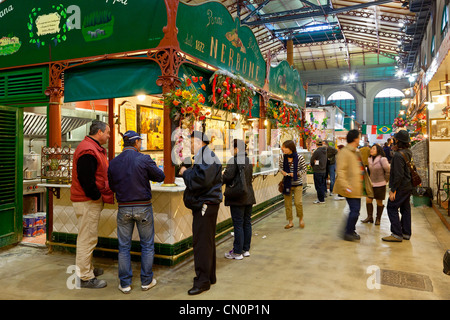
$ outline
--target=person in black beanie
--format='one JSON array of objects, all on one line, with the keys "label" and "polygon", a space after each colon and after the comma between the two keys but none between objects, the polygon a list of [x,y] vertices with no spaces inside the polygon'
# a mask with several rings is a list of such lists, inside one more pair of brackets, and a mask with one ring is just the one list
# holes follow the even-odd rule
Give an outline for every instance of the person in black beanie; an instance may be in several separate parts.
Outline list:
[{"label": "person in black beanie", "polygon": [[[391,235],[382,238],[383,241],[394,242],[402,242],[402,240],[409,240],[412,232],[411,227],[411,213],[410,198],[413,188],[410,171],[406,160],[411,162],[412,158],[412,153],[409,148],[410,144],[410,138],[409,133],[405,130],[401,130],[394,135],[394,154],[392,158],[389,185],[390,189],[387,207],[387,211],[391,225]],[[401,214],[401,219],[399,215],[399,209]]]},{"label": "person in black beanie", "polygon": [[193,238],[194,264],[196,276],[194,279],[193,287],[188,291],[188,295],[196,295],[210,289],[210,285],[216,283],[216,254],[215,239],[216,225],[219,207],[223,197],[222,192],[222,164],[214,152],[208,148],[209,140],[206,134],[198,131],[194,131],[191,136],[191,151],[194,156],[194,162],[191,168],[181,167],[179,174],[183,177],[186,187],[183,197],[183,200],[186,207],[192,210],[193,218],[193,228],[192,226]]}]

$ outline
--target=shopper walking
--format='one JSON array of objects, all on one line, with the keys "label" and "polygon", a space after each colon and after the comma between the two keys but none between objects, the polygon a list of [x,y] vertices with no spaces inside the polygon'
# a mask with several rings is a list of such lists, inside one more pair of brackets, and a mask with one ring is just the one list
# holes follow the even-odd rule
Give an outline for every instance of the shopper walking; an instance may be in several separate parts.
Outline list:
[{"label": "shopper walking", "polygon": [[189,295],[196,295],[210,289],[210,285],[216,283],[216,258],[215,235],[217,217],[220,203],[222,200],[222,164],[215,154],[208,147],[209,141],[208,137],[202,132],[194,131],[191,136],[191,151],[194,155],[194,164],[191,168],[181,167],[179,174],[183,177],[186,187],[183,198],[185,206],[192,210],[193,218],[193,225],[192,229],[193,235],[194,266],[196,275],[193,286],[188,292]]},{"label": "shopper walking", "polygon": [[110,190],[107,176],[108,164],[106,149],[101,146],[107,143],[110,136],[110,128],[106,123],[95,120],[91,124],[89,134],[80,143],[76,149],[73,156],[72,184],[70,190],[71,194],[70,198],[72,202],[74,210],[78,220],[78,232],[76,248],[76,265],[79,272],[80,284],[80,288],[102,288],[107,286],[106,281],[97,279],[97,276],[103,274],[103,270],[94,268],[92,264],[92,259],[93,251],[97,244],[98,238],[98,226],[101,212],[105,203],[114,204],[114,196],[112,191]]},{"label": "shopper walking", "polygon": [[392,152],[391,147],[392,142],[391,138],[388,138],[386,143],[384,145],[383,150],[387,159],[389,162],[390,163],[392,158],[391,153]]},{"label": "shopper walking", "polygon": [[[402,242],[402,240],[409,240],[412,234],[411,225],[411,214],[410,197],[413,189],[410,170],[407,161],[411,163],[412,153],[410,149],[410,138],[409,133],[405,130],[401,130],[394,135],[394,152],[391,163],[391,167],[389,183],[389,198],[387,206],[387,211],[391,225],[391,235],[381,239],[390,242]],[[401,214],[401,219],[399,215],[399,209]]]},{"label": "shopper walking", "polygon": [[223,174],[223,183],[226,184],[225,197],[225,206],[230,206],[230,210],[234,229],[234,238],[233,249],[225,253],[225,258],[239,260],[250,256],[250,250],[252,231],[251,219],[252,207],[256,202],[252,182],[253,167],[247,155],[244,141],[237,139],[233,139],[233,157],[228,161],[227,166]]},{"label": "shopper walking", "polygon": [[283,180],[283,192],[286,217],[288,223],[285,227],[285,229],[289,229],[293,227],[293,217],[292,198],[294,195],[294,204],[296,208],[296,214],[299,219],[299,224],[300,228],[304,228],[305,224],[303,218],[303,213],[302,196],[303,190],[302,183],[303,185],[302,176],[307,170],[307,166],[304,157],[297,153],[296,147],[294,141],[290,140],[286,140],[282,145],[283,156],[280,157],[279,166],[279,170],[284,177]]},{"label": "shopper walking", "polygon": [[332,146],[331,146],[329,142],[326,143],[327,147],[327,177],[329,174],[330,180],[330,184],[329,195],[332,196],[335,181],[336,167],[336,159],[337,149]]},{"label": "shopper walking", "polygon": [[355,228],[359,215],[360,211],[363,186],[363,175],[364,171],[359,154],[357,154],[357,146],[359,145],[360,135],[358,130],[350,130],[347,135],[347,145],[339,151],[336,161],[337,165],[337,176],[334,188],[336,193],[345,197],[350,209],[344,232],[344,240],[351,241],[359,240],[360,236],[356,233]]},{"label": "shopper walking", "polygon": [[314,183],[317,194],[318,199],[314,201],[314,204],[325,204],[326,182],[327,155],[326,145],[324,147],[322,139],[318,139],[317,144],[318,147],[313,153],[310,160],[310,164],[313,171]]},{"label": "shopper walking", "polygon": [[383,201],[385,200],[386,192],[386,181],[389,180],[390,168],[388,160],[385,156],[384,152],[381,146],[375,143],[370,150],[370,156],[368,159],[368,167],[370,174],[370,178],[372,182],[373,188],[373,198],[369,197],[366,198],[367,218],[361,221],[364,223],[373,223],[373,212],[374,210],[373,201],[375,198],[377,205],[375,225],[380,225],[381,218],[384,208]]},{"label": "shopper walking", "polygon": [[134,226],[136,225],[139,234],[141,249],[141,290],[147,290],[156,285],[156,280],[153,276],[154,244],[154,222],[152,204],[152,197],[150,181],[162,182],[165,177],[164,172],[158,168],[156,164],[149,155],[140,153],[142,141],[140,136],[134,131],[128,131],[123,134],[123,143],[124,147],[122,153],[110,161],[108,176],[111,190],[115,192],[118,203],[117,225],[118,247],[119,251],[118,262],[119,290],[125,293],[131,293],[132,274],[131,257],[130,253]]}]

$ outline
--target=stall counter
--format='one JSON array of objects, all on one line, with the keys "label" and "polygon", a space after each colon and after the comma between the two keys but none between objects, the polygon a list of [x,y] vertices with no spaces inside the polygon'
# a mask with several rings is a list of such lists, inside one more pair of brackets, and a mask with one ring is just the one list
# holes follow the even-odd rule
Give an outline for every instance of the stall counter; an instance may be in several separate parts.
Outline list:
[{"label": "stall counter", "polygon": [[[192,247],[192,212],[184,206],[183,195],[186,186],[177,178],[177,186],[169,187],[152,184],[152,200],[154,217],[155,239],[155,258],[171,260],[169,264],[176,263],[174,256],[179,256],[185,251]],[[51,185],[43,183],[39,186],[50,187],[60,187],[59,198],[53,195],[53,216],[52,245],[75,243],[78,232],[78,222],[70,198],[70,185]],[[276,169],[267,171],[255,173],[253,177],[253,185],[256,199],[256,203],[253,208],[253,216],[259,216],[268,212],[282,204],[282,197],[277,188],[281,176]],[[100,217],[99,228],[99,243],[111,243],[111,249],[117,249],[117,225],[116,220],[118,208],[116,204],[105,204],[104,208]],[[226,230],[232,231],[232,222],[229,208],[222,202],[220,206],[217,222],[217,233],[222,233]],[[131,240],[138,242],[139,236],[136,227]],[[103,241],[110,238],[114,241]]]}]

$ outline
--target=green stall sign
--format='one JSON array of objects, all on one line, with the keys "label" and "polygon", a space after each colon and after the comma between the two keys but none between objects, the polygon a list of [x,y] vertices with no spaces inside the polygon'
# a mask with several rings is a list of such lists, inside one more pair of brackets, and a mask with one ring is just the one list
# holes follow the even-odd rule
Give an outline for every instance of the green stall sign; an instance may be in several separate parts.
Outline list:
[{"label": "green stall sign", "polygon": [[209,2],[197,6],[180,3],[178,9],[177,17],[178,37],[179,44],[182,51],[204,61],[209,64],[214,66],[231,72],[242,77],[249,82],[259,87],[263,87],[266,75],[266,63],[261,53],[256,39],[251,29],[246,26],[241,26],[239,20],[234,20],[226,8],[221,4],[217,2]]},{"label": "green stall sign", "polygon": [[164,1],[150,0],[135,0],[131,1],[107,0],[100,1],[84,0],[61,0],[57,1],[39,0],[26,0],[14,1],[8,0],[0,3],[0,68],[46,63],[56,61],[98,56],[106,54],[145,50],[156,47],[164,36],[162,29],[167,23],[167,15]]}]

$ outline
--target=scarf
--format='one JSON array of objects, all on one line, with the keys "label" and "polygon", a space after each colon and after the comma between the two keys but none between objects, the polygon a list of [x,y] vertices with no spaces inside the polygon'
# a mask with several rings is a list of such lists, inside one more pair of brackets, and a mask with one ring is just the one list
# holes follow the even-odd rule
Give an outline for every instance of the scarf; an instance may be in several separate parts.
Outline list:
[{"label": "scarf", "polygon": [[288,160],[288,158],[293,158],[293,169],[294,167],[293,177],[291,177],[287,175],[284,177],[284,183],[283,194],[289,195],[291,191],[292,181],[293,179],[294,181],[298,180],[298,157],[297,153],[293,153],[289,155],[284,155],[283,162],[283,169],[286,173],[290,173],[290,168]]}]

